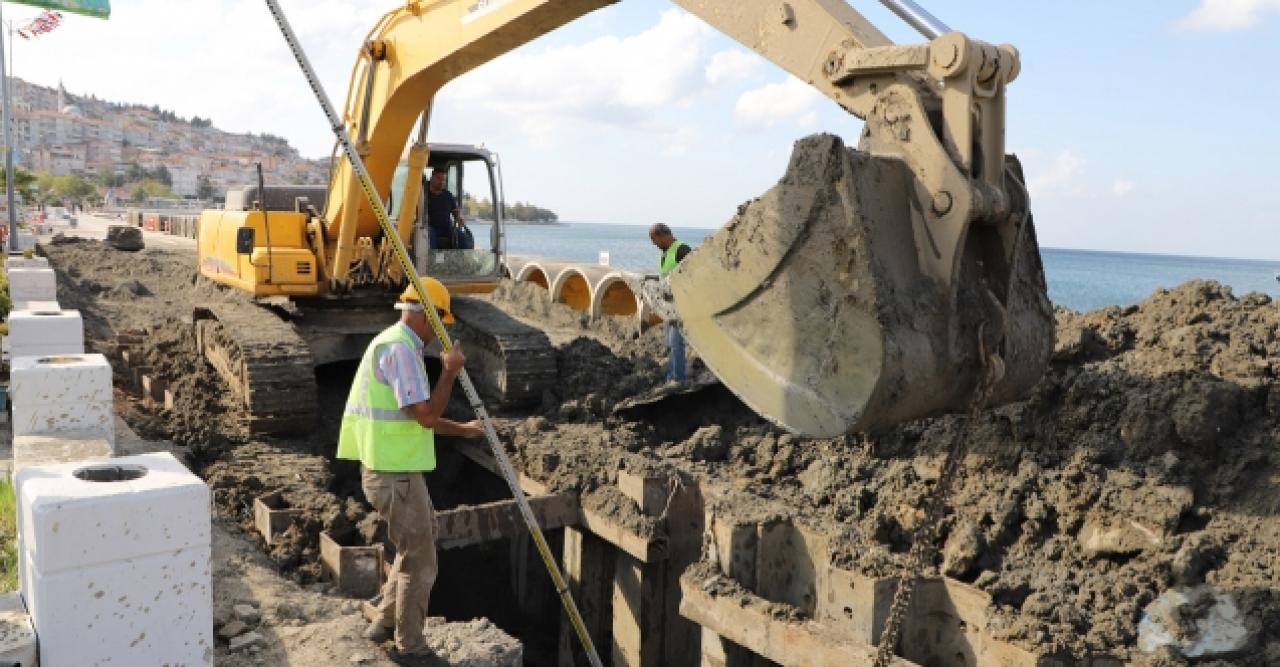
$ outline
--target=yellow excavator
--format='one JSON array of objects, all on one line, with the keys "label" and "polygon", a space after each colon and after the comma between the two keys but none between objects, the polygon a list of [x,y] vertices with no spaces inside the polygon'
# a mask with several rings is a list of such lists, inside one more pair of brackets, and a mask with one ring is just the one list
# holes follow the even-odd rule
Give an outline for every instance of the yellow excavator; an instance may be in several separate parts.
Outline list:
[{"label": "yellow excavator", "polygon": [[[687,257],[669,281],[675,310],[691,344],[725,385],[761,414],[797,432],[823,436],[882,427],[921,416],[965,409],[977,393],[1001,403],[1023,396],[1044,372],[1051,348],[1053,323],[1021,169],[1004,148],[1005,86],[1019,74],[1018,51],[951,31],[909,0],[881,1],[930,39],[922,44],[896,45],[843,0],[673,0],[685,9],[812,86],[865,124],[856,151],[830,136],[800,141],[786,177]],[[229,192],[225,210],[203,212],[198,235],[198,263],[202,275],[257,296],[257,307],[210,304],[196,311],[196,335],[208,358],[244,399],[255,431],[305,430],[312,422],[315,365],[359,357],[365,343],[390,320],[386,300],[405,280],[349,162],[335,159],[328,187],[249,187]],[[343,118],[381,199],[390,203],[400,240],[413,248],[420,269],[462,294],[492,290],[501,278],[504,243],[497,159],[483,149],[427,143],[433,99],[449,80],[611,2],[607,0],[409,0],[386,13],[370,31],[350,77]],[[458,298],[455,336],[466,341],[479,388],[500,404],[528,403],[555,380],[554,356],[545,336],[480,300]],[[487,170],[496,217],[487,249],[435,250],[416,245],[425,169],[438,166],[451,170],[450,188],[461,196],[466,171]]]}]

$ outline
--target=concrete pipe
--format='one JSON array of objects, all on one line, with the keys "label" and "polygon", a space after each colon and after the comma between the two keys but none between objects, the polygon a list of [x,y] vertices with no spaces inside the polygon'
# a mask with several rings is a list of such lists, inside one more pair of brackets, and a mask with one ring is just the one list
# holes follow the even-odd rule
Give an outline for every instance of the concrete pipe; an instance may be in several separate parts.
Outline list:
[{"label": "concrete pipe", "polygon": [[574,265],[549,264],[544,267],[553,277],[550,288],[550,296],[553,303],[561,303],[569,306],[574,310],[586,312],[590,309],[592,299],[591,280],[582,267]]},{"label": "concrete pipe", "polygon": [[547,273],[538,262],[529,262],[520,268],[515,276],[516,282],[529,282],[538,285],[544,289],[550,289],[550,282],[548,279]]},{"label": "concrete pipe", "polygon": [[611,272],[604,275],[593,287],[590,313],[593,320],[605,315],[612,316],[634,316],[640,311],[640,301],[629,283],[628,277],[621,272]]}]

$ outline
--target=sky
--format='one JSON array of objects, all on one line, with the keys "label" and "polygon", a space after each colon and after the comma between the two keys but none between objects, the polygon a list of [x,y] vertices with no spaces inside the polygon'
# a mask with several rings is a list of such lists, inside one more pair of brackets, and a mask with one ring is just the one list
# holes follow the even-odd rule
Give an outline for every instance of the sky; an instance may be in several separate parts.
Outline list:
[{"label": "sky", "polygon": [[[1008,89],[1007,147],[1024,161],[1040,244],[1052,247],[1280,260],[1279,207],[1270,199],[1280,167],[1280,86],[1264,70],[1280,51],[1280,0],[1157,0],[1061,2],[922,0],[922,4],[951,28],[991,43],[1012,43],[1021,51],[1021,75]],[[714,228],[729,220],[739,204],[766,191],[783,174],[793,141],[817,131],[836,133],[854,146],[862,124],[812,89],[672,4],[656,0],[626,0],[583,17],[449,83],[437,96],[430,139],[485,145],[501,155],[507,201],[526,200],[556,211],[563,220]],[[223,130],[283,135],[307,157],[328,156],[333,138],[264,4],[256,0],[114,0],[109,21],[69,15],[59,29],[31,40],[15,39],[12,70],[20,78],[114,101],[159,105],[186,117],[199,114]],[[398,3],[389,0],[279,0],[338,107],[358,48],[378,16]],[[852,4],[898,44],[925,40],[872,0],[855,0]],[[40,10],[4,2],[4,18],[19,27]]]}]

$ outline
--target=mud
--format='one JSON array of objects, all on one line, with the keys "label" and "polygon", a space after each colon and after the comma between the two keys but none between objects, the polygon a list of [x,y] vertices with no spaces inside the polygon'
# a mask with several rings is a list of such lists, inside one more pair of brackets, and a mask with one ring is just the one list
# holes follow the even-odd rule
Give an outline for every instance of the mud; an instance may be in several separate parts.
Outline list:
[{"label": "mud", "polygon": [[[1273,444],[1280,435],[1280,309],[1262,294],[1237,297],[1219,284],[1197,281],[1154,294],[1137,306],[1082,313],[1056,310],[1057,335],[1050,369],[1028,399],[982,413],[940,534],[936,566],[993,596],[991,634],[1047,656],[1107,654],[1137,664],[1188,664],[1170,650],[1143,656],[1135,646],[1143,608],[1171,588],[1208,584],[1232,598],[1251,633],[1248,648],[1216,664],[1263,665],[1280,656],[1280,589],[1274,584],[1280,564],[1280,471]],[[520,467],[552,488],[578,490],[592,510],[606,512],[640,532],[660,535],[666,527],[643,516],[629,516],[628,501],[611,490],[620,466],[683,470],[736,490],[736,501],[716,511],[752,514],[770,511],[828,535],[837,565],[877,577],[900,574],[911,526],[919,519],[944,453],[962,425],[956,416],[924,420],[874,434],[808,441],[780,431],[717,385],[638,409],[612,412],[618,402],[661,385],[665,353],[660,330],[635,332],[633,317],[592,324],[554,304],[536,286],[508,285],[491,297],[514,315],[546,327],[557,349],[562,381],[539,410],[497,415],[497,427]],[[182,314],[198,299],[236,297],[192,278],[191,254],[151,250],[124,254],[99,243],[77,242],[42,248],[59,272],[60,301],[83,312],[90,346],[111,353],[116,328],[152,327],[149,355],[157,370],[187,384],[177,409],[129,416],[135,426],[187,446],[212,484],[218,513],[246,528],[253,497],[259,490],[283,489],[290,504],[305,510],[297,531],[267,553],[276,567],[303,582],[313,578],[319,530],[353,531],[366,543],[380,538],[349,474],[329,462],[337,420],[323,417],[310,440],[248,442],[233,429],[235,413],[183,337]],[[341,387],[320,398],[340,401]],[[131,280],[153,295],[137,296]]]}]

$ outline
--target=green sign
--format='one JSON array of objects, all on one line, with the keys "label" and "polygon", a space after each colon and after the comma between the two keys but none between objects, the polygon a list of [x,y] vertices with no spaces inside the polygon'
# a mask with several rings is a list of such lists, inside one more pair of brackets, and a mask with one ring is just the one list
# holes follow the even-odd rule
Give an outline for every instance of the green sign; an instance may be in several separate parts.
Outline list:
[{"label": "green sign", "polygon": [[106,19],[110,14],[109,0],[10,0],[19,4],[41,7],[53,10],[62,11]]}]

